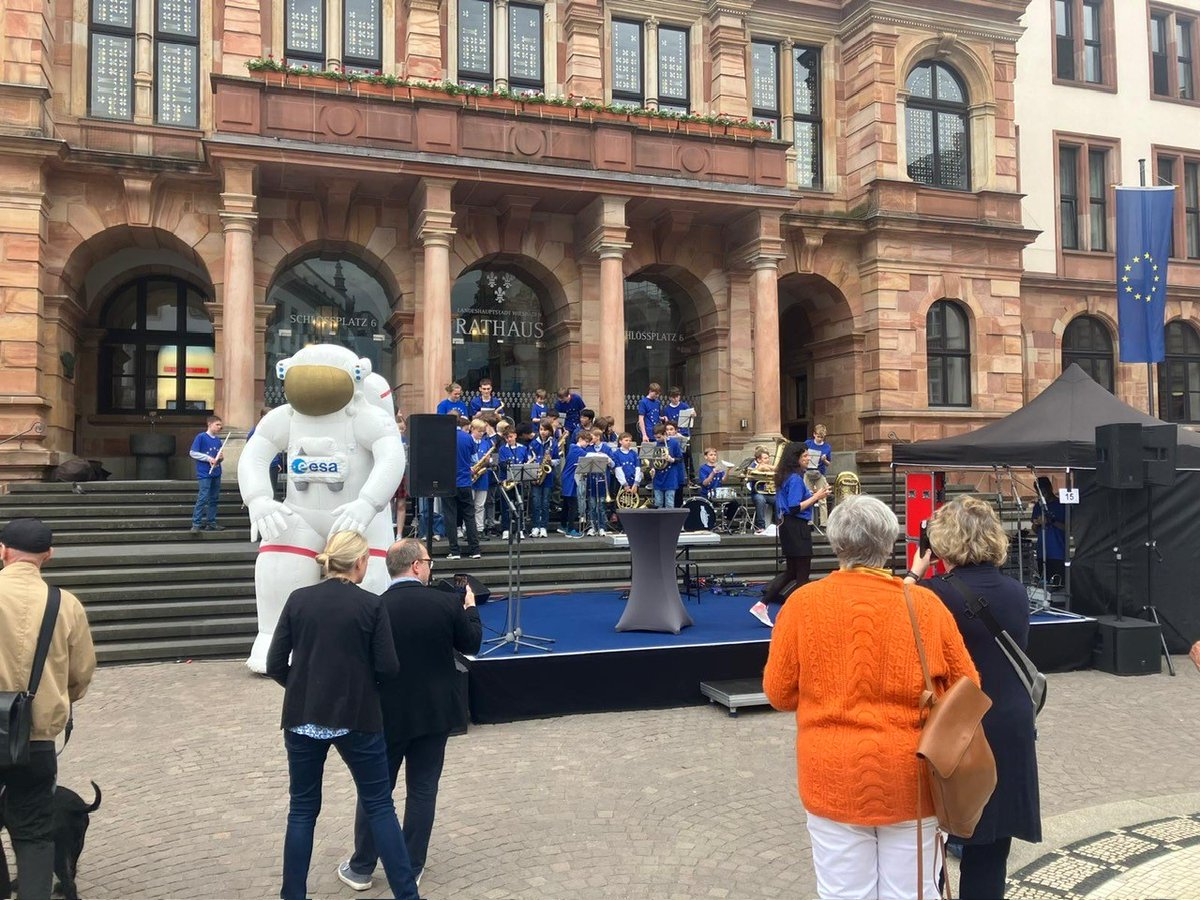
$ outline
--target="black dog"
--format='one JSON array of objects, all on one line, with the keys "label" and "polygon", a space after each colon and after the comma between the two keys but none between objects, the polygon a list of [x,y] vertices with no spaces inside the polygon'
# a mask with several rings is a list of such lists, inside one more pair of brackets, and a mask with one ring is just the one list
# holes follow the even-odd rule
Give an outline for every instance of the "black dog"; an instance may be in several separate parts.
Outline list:
[{"label": "black dog", "polygon": [[[90,814],[100,807],[102,797],[100,787],[93,780],[92,784],[96,798],[90,806],[75,792],[62,786],[56,788],[53,801],[53,829],[55,849],[54,871],[58,881],[55,892],[68,900],[79,900],[75,879],[78,861],[84,847],[86,833],[90,823]],[[0,900],[7,900],[17,889],[17,880],[10,881],[7,861],[0,845]],[[4,808],[0,802],[0,813]]]}]

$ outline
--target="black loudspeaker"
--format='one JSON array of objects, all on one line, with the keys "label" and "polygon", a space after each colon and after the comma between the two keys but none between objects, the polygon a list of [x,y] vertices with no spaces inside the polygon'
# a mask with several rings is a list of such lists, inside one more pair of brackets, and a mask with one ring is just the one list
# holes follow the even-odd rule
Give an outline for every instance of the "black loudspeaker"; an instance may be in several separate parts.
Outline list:
[{"label": "black loudspeaker", "polygon": [[1142,439],[1144,466],[1144,481],[1146,485],[1172,486],[1176,479],[1176,458],[1178,426],[1171,424],[1157,426],[1145,426],[1142,431]]},{"label": "black loudspeaker", "polygon": [[1136,423],[1119,423],[1096,427],[1095,440],[1097,459],[1097,482],[1100,486],[1119,489],[1141,489],[1144,483],[1142,437],[1143,426]]},{"label": "black loudspeaker", "polygon": [[1098,618],[1098,632],[1097,645],[1093,652],[1093,663],[1095,667],[1110,674],[1128,675],[1157,674],[1161,672],[1161,647],[1160,626],[1156,623],[1137,618],[1118,619],[1112,616],[1104,616]]},{"label": "black loudspeaker", "polygon": [[764,587],[762,597],[762,602],[767,604],[776,603],[784,603],[790,595],[798,586],[795,580],[789,576],[786,571],[777,576],[774,580]]},{"label": "black loudspeaker", "polygon": [[[474,576],[463,573],[475,596],[476,605],[481,605],[490,601],[492,591]],[[454,585],[452,576],[431,583],[431,586],[444,591],[457,594],[459,589]]]},{"label": "black loudspeaker", "polygon": [[457,424],[455,419],[447,415],[427,414],[413,414],[408,419],[408,492],[411,496],[420,498],[453,496],[456,491],[457,446]]}]

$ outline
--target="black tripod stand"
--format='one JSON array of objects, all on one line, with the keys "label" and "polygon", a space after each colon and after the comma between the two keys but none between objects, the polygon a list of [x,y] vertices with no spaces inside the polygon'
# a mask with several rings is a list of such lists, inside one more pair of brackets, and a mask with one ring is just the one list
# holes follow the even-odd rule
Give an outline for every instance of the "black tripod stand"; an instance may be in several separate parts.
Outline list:
[{"label": "black tripod stand", "polygon": [[521,548],[525,525],[524,513],[525,507],[520,486],[534,483],[540,474],[540,465],[536,463],[509,464],[508,479],[514,485],[509,491],[502,487],[498,492],[508,506],[510,514],[510,525],[508,547],[508,592],[505,628],[501,636],[484,642],[492,646],[477,655],[483,657],[500,648],[511,645],[515,655],[522,646],[552,653],[553,648],[543,645],[555,643],[555,639],[525,634],[520,626],[521,604]]},{"label": "black tripod stand", "polygon": [[1163,627],[1164,623],[1169,627],[1187,644],[1186,640],[1175,626],[1158,612],[1155,604],[1154,577],[1155,563],[1162,564],[1164,560],[1158,546],[1154,529],[1154,511],[1153,488],[1147,484],[1147,528],[1145,546],[1147,553],[1147,604],[1141,608],[1140,612],[1149,614],[1150,618],[1159,626],[1162,653],[1165,658],[1169,674],[1174,677],[1176,674],[1168,648]]}]

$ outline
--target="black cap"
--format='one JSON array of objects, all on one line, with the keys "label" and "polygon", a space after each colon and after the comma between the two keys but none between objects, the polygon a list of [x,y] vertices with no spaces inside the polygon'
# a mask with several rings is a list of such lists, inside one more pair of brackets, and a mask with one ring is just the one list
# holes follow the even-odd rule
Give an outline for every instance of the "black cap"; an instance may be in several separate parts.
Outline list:
[{"label": "black cap", "polygon": [[44,553],[50,550],[52,543],[52,532],[39,518],[13,518],[0,532],[0,544],[17,551],[35,554]]}]

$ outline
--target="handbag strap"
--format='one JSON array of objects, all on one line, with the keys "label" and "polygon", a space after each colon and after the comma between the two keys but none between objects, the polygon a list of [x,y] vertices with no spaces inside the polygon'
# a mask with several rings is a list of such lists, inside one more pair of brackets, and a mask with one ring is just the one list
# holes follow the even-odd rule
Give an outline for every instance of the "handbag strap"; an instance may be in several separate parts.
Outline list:
[{"label": "handbag strap", "polygon": [[46,661],[61,602],[61,591],[57,586],[48,585],[47,602],[40,629],[27,692],[32,697],[36,696]]},{"label": "handbag strap", "polygon": [[917,648],[923,676],[925,689],[920,700],[920,709],[924,710],[931,706],[935,695],[933,685],[928,666],[924,643],[919,627],[915,607],[908,583],[902,583],[903,591]]},{"label": "handbag strap", "polygon": [[969,615],[982,620],[994,638],[999,640],[1001,634],[1004,630],[990,609],[988,601],[980,594],[971,594],[967,590],[962,579],[952,573],[948,573],[939,577],[946,583],[954,587],[963,599]]},{"label": "handbag strap", "polygon": [[1037,668],[1017,644],[1010,634],[1002,627],[990,609],[988,601],[979,593],[972,597],[965,588],[963,580],[949,573],[940,577],[942,581],[953,586],[963,598],[969,615],[982,620],[995,640],[999,648],[1008,660],[1018,678],[1027,690],[1032,690],[1033,682],[1037,675]]}]

